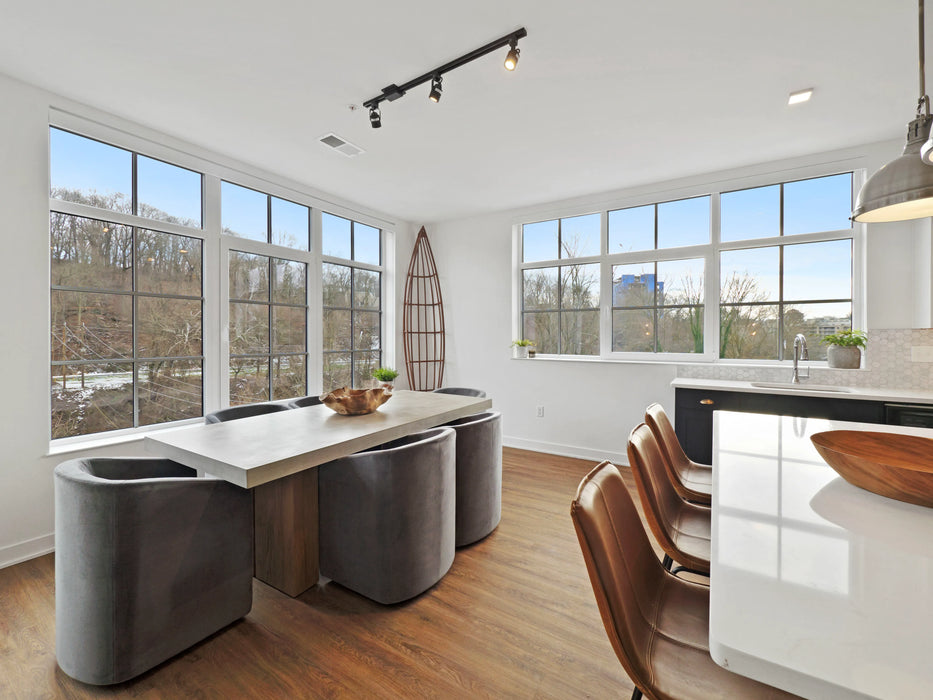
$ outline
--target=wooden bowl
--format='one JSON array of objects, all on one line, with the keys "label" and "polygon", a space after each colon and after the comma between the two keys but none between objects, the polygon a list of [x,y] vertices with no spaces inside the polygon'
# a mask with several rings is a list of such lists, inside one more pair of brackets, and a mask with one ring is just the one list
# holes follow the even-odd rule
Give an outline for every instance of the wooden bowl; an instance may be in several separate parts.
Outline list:
[{"label": "wooden bowl", "polygon": [[337,413],[343,415],[364,415],[372,413],[391,398],[392,394],[381,387],[372,389],[351,389],[344,387],[321,396],[322,403]]},{"label": "wooden bowl", "polygon": [[849,483],[879,495],[905,502],[933,508],[933,439],[919,436],[879,432],[836,430],[812,434],[811,440],[818,452],[829,465]]}]

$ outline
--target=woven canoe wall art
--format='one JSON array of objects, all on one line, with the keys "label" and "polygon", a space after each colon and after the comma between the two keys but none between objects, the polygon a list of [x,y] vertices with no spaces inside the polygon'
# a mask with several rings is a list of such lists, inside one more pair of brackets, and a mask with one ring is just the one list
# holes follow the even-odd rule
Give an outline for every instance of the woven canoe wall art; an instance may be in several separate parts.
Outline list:
[{"label": "woven canoe wall art", "polygon": [[445,332],[443,302],[435,261],[424,227],[422,227],[417,237],[406,278],[403,309],[403,335],[404,355],[408,382],[410,389],[420,391],[431,391],[442,386],[445,360]]}]

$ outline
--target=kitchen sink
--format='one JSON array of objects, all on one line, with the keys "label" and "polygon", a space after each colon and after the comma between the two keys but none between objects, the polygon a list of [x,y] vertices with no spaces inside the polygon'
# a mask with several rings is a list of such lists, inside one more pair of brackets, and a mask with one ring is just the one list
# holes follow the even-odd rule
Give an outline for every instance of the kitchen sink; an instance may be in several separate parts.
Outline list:
[{"label": "kitchen sink", "polygon": [[811,384],[804,382],[797,384],[789,382],[751,382],[751,386],[758,388],[766,388],[781,389],[803,391],[812,391],[832,393],[851,393],[852,389],[847,387],[815,384]]}]

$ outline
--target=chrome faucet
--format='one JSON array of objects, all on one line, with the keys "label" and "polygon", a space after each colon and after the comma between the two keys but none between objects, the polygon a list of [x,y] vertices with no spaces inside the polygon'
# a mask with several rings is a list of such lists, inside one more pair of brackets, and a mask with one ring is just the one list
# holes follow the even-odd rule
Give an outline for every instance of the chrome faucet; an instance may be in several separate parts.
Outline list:
[{"label": "chrome faucet", "polygon": [[[800,384],[799,367],[799,361],[804,360],[809,361],[808,347],[806,339],[804,335],[799,333],[795,336],[793,348],[793,370],[792,383],[796,384]],[[807,374],[805,379],[809,379],[809,366],[807,366]]]}]

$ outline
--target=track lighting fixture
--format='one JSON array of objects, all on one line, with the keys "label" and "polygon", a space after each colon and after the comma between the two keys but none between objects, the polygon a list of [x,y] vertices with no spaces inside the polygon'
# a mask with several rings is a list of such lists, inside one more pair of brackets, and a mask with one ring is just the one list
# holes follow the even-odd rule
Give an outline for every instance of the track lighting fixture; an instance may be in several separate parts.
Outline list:
[{"label": "track lighting fixture", "polygon": [[440,101],[442,90],[442,78],[439,74],[433,78],[431,90],[429,96],[430,100],[436,103]]},{"label": "track lighting fixture", "polygon": [[510,49],[505,60],[504,65],[507,70],[512,71],[517,67],[520,52],[517,46],[517,40],[510,41]]},{"label": "track lighting fixture", "polygon": [[401,85],[392,84],[382,89],[380,94],[362,103],[370,109],[370,123],[373,128],[381,128],[381,114],[378,106],[385,101],[394,101],[402,97],[411,89],[431,80],[430,101],[439,102],[442,92],[442,75],[500,48],[509,46],[509,51],[505,60],[505,68],[511,72],[516,68],[519,56],[518,41],[528,35],[524,27],[515,31],[436,68]]}]

